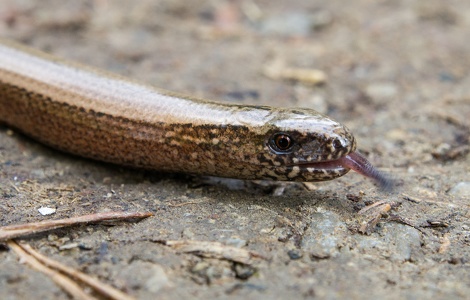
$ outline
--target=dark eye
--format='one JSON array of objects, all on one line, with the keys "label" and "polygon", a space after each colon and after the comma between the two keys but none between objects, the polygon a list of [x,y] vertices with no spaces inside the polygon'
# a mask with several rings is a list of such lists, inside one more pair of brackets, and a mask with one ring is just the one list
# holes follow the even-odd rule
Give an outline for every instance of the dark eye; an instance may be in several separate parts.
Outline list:
[{"label": "dark eye", "polygon": [[341,140],[337,139],[336,138],[333,142],[333,145],[335,149],[340,149],[344,147],[343,142]]},{"label": "dark eye", "polygon": [[293,139],[288,135],[284,133],[276,133],[271,137],[270,141],[270,145],[273,150],[281,152],[286,152],[290,151],[294,143]]}]

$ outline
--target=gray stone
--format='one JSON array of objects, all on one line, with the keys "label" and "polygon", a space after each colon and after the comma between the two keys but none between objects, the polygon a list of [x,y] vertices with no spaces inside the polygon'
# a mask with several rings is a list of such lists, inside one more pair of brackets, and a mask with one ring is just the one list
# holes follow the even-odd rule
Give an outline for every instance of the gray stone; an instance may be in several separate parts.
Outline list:
[{"label": "gray stone", "polygon": [[470,197],[470,182],[459,182],[448,191],[449,194],[458,197]]},{"label": "gray stone", "polygon": [[302,242],[302,249],[309,252],[322,257],[327,257],[338,252],[338,246],[345,238],[347,230],[346,224],[342,221],[338,215],[330,211],[326,211],[324,212],[317,212],[312,215],[312,221],[309,228],[305,231]]},{"label": "gray stone", "polygon": [[408,226],[394,223],[382,224],[382,232],[381,230],[382,237],[378,239],[374,234],[370,236],[357,236],[357,248],[361,250],[365,253],[371,253],[376,251],[380,252],[381,256],[388,257],[391,261],[400,262],[411,261],[415,260],[414,256],[420,251],[416,251],[421,247],[421,238],[418,230]]}]

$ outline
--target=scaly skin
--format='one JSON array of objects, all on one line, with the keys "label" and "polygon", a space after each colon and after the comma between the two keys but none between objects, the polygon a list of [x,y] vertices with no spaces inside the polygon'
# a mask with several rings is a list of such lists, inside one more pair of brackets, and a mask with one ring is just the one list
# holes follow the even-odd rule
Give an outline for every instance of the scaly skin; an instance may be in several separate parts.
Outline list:
[{"label": "scaly skin", "polygon": [[311,109],[293,109],[225,104],[183,96],[153,88],[121,77],[72,63],[65,62],[48,55],[4,40],[0,45],[0,120],[31,137],[60,150],[85,157],[123,165],[159,170],[244,179],[267,179],[293,181],[322,181],[337,178],[355,168],[351,162],[345,164],[345,158],[356,150],[355,138],[343,125]]}]

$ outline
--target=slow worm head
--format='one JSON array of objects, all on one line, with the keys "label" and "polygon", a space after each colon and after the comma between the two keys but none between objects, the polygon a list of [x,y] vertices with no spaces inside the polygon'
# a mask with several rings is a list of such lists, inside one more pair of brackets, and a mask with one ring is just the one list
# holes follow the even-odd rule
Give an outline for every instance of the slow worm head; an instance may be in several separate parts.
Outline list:
[{"label": "slow worm head", "polygon": [[389,182],[361,156],[355,152],[356,144],[354,137],[346,127],[328,117],[310,109],[293,109],[226,104],[197,99],[164,91],[117,76],[62,60],[8,41],[2,41],[0,45],[0,121],[7,124],[44,143],[61,150],[85,157],[123,165],[159,170],[245,179],[267,179],[297,181],[320,181],[333,179],[342,176],[352,169],[375,179],[384,186]]}]

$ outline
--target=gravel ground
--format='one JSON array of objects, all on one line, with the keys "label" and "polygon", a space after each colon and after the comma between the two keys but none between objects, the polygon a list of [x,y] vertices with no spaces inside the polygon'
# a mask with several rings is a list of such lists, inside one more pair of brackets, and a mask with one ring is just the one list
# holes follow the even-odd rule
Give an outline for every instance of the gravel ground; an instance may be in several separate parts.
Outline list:
[{"label": "gravel ground", "polygon": [[[469,154],[470,126],[470,1],[336,1],[214,1],[51,1],[3,0],[0,6],[0,36],[13,39],[59,56],[115,72],[165,89],[221,101],[264,105],[312,107],[346,124],[358,138],[359,148],[375,165],[396,177],[398,190],[392,194],[382,193],[372,182],[353,172],[335,181],[308,185],[211,179],[127,169],[78,158],[49,149],[5,127],[0,127],[0,226],[117,210],[155,212],[155,216],[139,222],[87,225],[53,231],[21,239],[45,255],[95,277],[139,299],[212,298],[257,299],[317,298],[384,299],[466,299],[470,293],[470,158]],[[0,244],[0,299],[62,299],[68,296],[53,281],[19,262],[15,253]],[[157,241],[165,240],[215,242],[260,254],[246,263],[186,253]],[[293,68],[318,70],[327,76],[322,85],[276,77],[272,70]],[[376,210],[390,209],[376,226],[371,226],[365,235],[357,229],[372,217],[361,215],[360,209],[377,202]],[[40,206],[56,207],[58,212],[48,217],[37,213]]]}]

